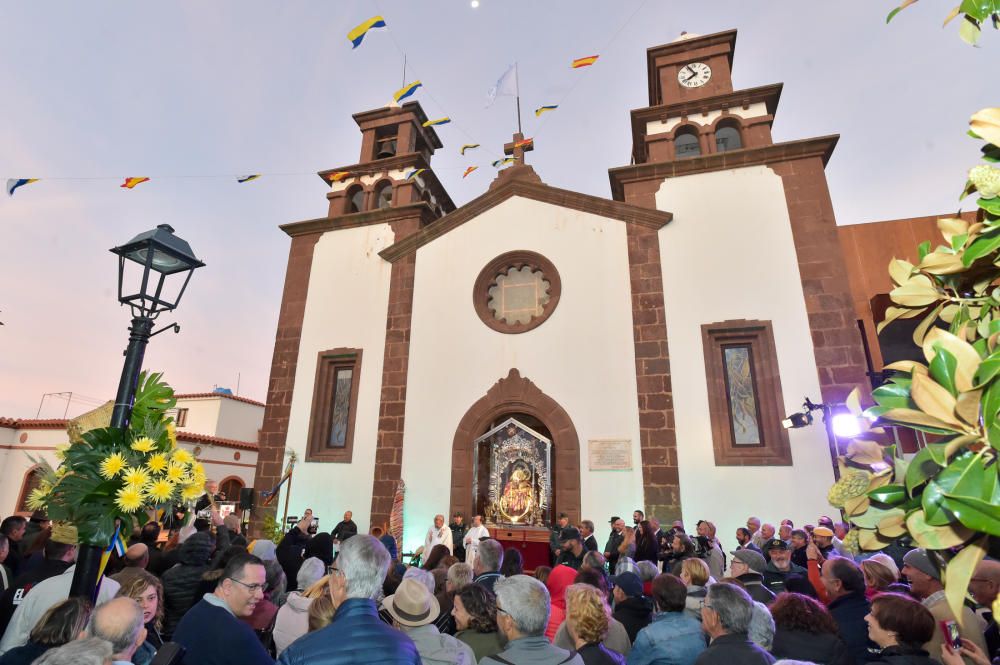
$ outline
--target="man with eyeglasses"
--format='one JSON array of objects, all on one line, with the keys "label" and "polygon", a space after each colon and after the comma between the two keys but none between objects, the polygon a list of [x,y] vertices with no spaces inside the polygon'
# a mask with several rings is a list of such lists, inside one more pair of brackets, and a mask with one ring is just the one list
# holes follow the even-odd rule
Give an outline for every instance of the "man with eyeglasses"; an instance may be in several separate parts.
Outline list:
[{"label": "man with eyeglasses", "polygon": [[701,606],[702,628],[708,637],[710,642],[708,647],[696,658],[695,665],[771,665],[776,659],[769,653],[749,639],[748,634],[753,614],[754,602],[742,588],[728,583],[716,583],[708,587],[707,595]]},{"label": "man with eyeglasses", "polygon": [[273,661],[250,626],[243,620],[252,614],[257,604],[263,599],[266,582],[266,572],[263,563],[258,557],[248,554],[241,554],[232,558],[226,565],[213,593],[206,594],[182,618],[172,638],[187,649],[183,664],[191,665],[273,665]]}]

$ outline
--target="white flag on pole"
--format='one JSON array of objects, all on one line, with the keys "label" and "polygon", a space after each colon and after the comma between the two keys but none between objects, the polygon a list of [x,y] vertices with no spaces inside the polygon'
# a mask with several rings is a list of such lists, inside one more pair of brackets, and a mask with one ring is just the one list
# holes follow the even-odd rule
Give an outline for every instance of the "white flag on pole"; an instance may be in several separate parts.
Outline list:
[{"label": "white flag on pole", "polygon": [[488,103],[487,108],[493,104],[497,96],[501,95],[514,96],[518,96],[518,85],[516,64],[508,67],[504,74],[499,78],[496,84],[488,92]]}]

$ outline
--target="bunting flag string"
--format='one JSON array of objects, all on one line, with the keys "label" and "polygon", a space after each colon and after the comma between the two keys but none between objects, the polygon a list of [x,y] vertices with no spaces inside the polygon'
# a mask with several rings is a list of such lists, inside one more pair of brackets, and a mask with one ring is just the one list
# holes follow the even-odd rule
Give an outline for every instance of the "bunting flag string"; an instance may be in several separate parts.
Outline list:
[{"label": "bunting flag string", "polygon": [[347,33],[347,37],[353,43],[352,50],[360,46],[364,38],[370,30],[377,28],[382,28],[386,27],[386,22],[382,16],[374,16],[360,24]]},{"label": "bunting flag string", "polygon": [[463,179],[467,177],[470,174],[477,169],[478,169],[478,166],[469,166],[465,171],[462,176]]},{"label": "bunting flag string", "polygon": [[142,183],[147,182],[151,179],[147,177],[126,177],[124,181],[120,186],[122,188],[132,189]]},{"label": "bunting flag string", "polygon": [[534,111],[536,117],[542,116],[541,115],[546,112],[551,111],[558,109],[558,105],[543,105]]},{"label": "bunting flag string", "polygon": [[394,93],[393,98],[397,104],[398,103],[414,94],[418,88],[422,87],[422,82],[418,80],[405,86]]},{"label": "bunting flag string", "polygon": [[460,151],[460,155],[464,156],[467,150],[475,149],[481,146],[477,143],[472,144],[465,144],[461,147]]},{"label": "bunting flag string", "polygon": [[575,69],[591,66],[597,61],[600,56],[598,55],[593,55],[585,57],[576,59],[572,61],[571,67]]},{"label": "bunting flag string", "polygon": [[263,176],[260,174],[251,174],[253,175],[248,175],[236,178],[238,183],[243,183],[258,179]]},{"label": "bunting flag string", "polygon": [[451,123],[450,117],[443,117],[438,119],[428,120],[422,124],[422,127],[429,127],[438,126]]},{"label": "bunting flag string", "polygon": [[492,162],[492,167],[499,168],[505,165],[510,164],[516,161],[516,158],[512,157],[508,157]]},{"label": "bunting flag string", "polygon": [[418,176],[422,173],[428,169],[423,168],[419,168],[410,171],[406,176],[406,180],[410,180]]}]

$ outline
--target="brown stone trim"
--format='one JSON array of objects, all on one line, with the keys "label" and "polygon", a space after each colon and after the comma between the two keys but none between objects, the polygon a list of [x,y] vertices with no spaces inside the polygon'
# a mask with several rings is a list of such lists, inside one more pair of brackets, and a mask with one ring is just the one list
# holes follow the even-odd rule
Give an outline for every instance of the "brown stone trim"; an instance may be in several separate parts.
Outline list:
[{"label": "brown stone trim", "polygon": [[[410,254],[392,264],[390,279],[385,343],[371,508],[371,524],[381,524],[388,521],[397,484],[401,478],[410,337],[411,332],[416,254]],[[420,227],[418,219],[392,221],[392,228],[398,241],[416,234]]]},{"label": "brown stone trim", "polygon": [[[314,232],[292,237],[278,322],[263,423],[260,433],[254,487],[268,489],[275,485],[283,471],[285,449],[303,321],[314,249],[322,233]],[[252,533],[258,533],[265,515],[274,513],[274,508],[265,508],[257,504],[254,509],[251,520]]]},{"label": "brown stone trim", "polygon": [[836,221],[824,171],[825,161],[814,155],[805,155],[799,159],[769,165],[782,178],[811,334],[823,401],[827,403],[842,403],[853,388],[860,387],[863,398],[871,388],[866,373],[866,361],[852,301],[846,264],[841,249]]},{"label": "brown stone trim", "polygon": [[649,99],[651,104],[660,97],[660,87],[659,68],[656,62],[661,59],[672,61],[687,59],[692,51],[699,52],[720,46],[727,57],[730,71],[735,50],[737,32],[735,29],[687,39],[648,48],[646,53]]},{"label": "brown stone trim", "polygon": [[327,217],[284,224],[279,227],[288,235],[294,237],[302,235],[319,233],[363,226],[395,222],[418,217],[422,226],[428,224],[437,218],[430,206],[422,201],[383,209],[369,210],[364,212],[347,214],[336,217]]},{"label": "brown stone trim", "polygon": [[[312,406],[310,416],[308,440],[305,462],[327,462],[350,463],[352,459],[356,416],[362,361],[363,350],[351,348],[335,348],[318,354]],[[328,443],[333,412],[333,390],[336,380],[337,371],[344,368],[353,369],[348,416],[348,424],[344,448],[329,448]]]},{"label": "brown stone trim", "polygon": [[[717,466],[792,465],[792,458],[787,431],[780,425],[784,415],[784,404],[771,321],[734,320],[702,325],[702,336],[715,460]],[[740,346],[749,348],[759,431],[763,440],[758,445],[736,445],[732,427],[728,377],[723,359],[725,348]]]},{"label": "brown stone trim", "polygon": [[759,165],[766,165],[814,157],[819,157],[823,166],[827,163],[839,139],[839,135],[831,135],[727,152],[704,154],[699,157],[666,162],[647,163],[609,169],[612,194],[615,200],[625,200],[624,186],[629,183],[647,180],[658,180],[666,178]]},{"label": "brown stone trim", "polygon": [[353,114],[352,117],[361,129],[397,123],[401,120],[391,116],[414,116],[414,125],[424,136],[427,143],[435,149],[441,149],[443,145],[433,127],[421,127],[428,118],[417,100],[404,103],[401,107],[392,107],[386,106]]},{"label": "brown stone trim", "polygon": [[669,356],[658,231],[633,225],[626,228],[630,274],[635,360],[645,509],[647,514],[655,514],[664,524],[681,518],[681,502]]},{"label": "brown stone trim", "polygon": [[[528,250],[517,250],[505,253],[493,259],[482,269],[475,282],[472,295],[475,311],[484,324],[496,331],[509,334],[516,334],[526,332],[538,327],[550,317],[557,307],[561,294],[561,278],[556,268],[546,257]],[[531,268],[532,272],[541,271],[545,280],[549,282],[549,300],[544,307],[541,315],[535,317],[525,324],[519,323],[512,324],[495,318],[494,313],[488,308],[489,291],[496,283],[498,277],[511,269],[519,269],[525,266]]]},{"label": "brown stone trim", "polygon": [[41,470],[41,464],[34,464],[24,474],[19,492],[17,501],[15,505],[15,512],[27,512],[28,510],[26,503],[29,494],[32,488],[30,480],[35,471]]},{"label": "brown stone trim", "polygon": [[636,225],[658,230],[672,219],[672,213],[644,208],[625,203],[561,189],[538,183],[514,179],[492,189],[412,236],[397,242],[380,252],[381,257],[393,262],[416,251],[420,247],[483,213],[487,210],[514,196],[518,196],[626,222],[629,226]]},{"label": "brown stone trim", "polygon": [[476,510],[472,489],[474,469],[473,441],[483,434],[494,420],[508,413],[526,413],[542,421],[552,435],[552,467],[556,472],[554,476],[554,509],[569,516],[571,524],[576,524],[581,518],[580,461],[579,437],[567,412],[554,399],[543,392],[530,380],[522,377],[516,368],[512,368],[507,377],[494,384],[485,395],[474,403],[460,421],[453,440],[452,457],[450,510],[452,514],[458,511],[470,516]]},{"label": "brown stone trim", "polygon": [[[399,153],[391,157],[364,162],[321,171],[316,173],[328,187],[331,183],[330,176],[334,173],[340,171],[346,171],[351,173],[353,177],[365,175],[374,175],[395,170],[418,169],[422,168],[427,170],[419,176],[427,183],[427,188],[433,192],[439,204],[446,214],[455,209],[455,205],[424,154],[419,152]],[[339,196],[341,192],[329,192],[326,198],[331,199]]]}]

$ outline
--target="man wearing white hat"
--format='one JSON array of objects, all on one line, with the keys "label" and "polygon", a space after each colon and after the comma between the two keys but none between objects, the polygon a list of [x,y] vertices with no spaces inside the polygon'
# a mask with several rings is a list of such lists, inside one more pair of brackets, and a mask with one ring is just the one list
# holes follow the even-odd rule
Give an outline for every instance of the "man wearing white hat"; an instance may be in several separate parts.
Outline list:
[{"label": "man wearing white hat", "polygon": [[405,633],[414,643],[424,665],[475,665],[476,661],[474,653],[470,646],[452,636],[441,634],[434,623],[440,612],[439,602],[431,593],[426,586],[416,579],[404,578],[394,594],[385,598],[382,603],[382,607],[393,619],[394,625]]}]

